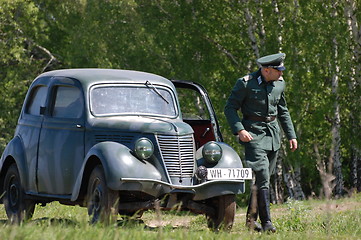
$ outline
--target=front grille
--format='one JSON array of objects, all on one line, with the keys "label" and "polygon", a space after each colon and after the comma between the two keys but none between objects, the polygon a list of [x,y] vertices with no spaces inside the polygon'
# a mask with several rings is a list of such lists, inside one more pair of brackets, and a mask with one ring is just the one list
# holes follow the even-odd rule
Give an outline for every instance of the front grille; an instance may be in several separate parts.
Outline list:
[{"label": "front grille", "polygon": [[194,142],[193,135],[175,136],[157,135],[157,140],[160,147],[161,153],[169,175],[172,179],[173,177],[184,178],[188,178],[193,176],[195,164],[194,160],[195,158],[195,147]]}]

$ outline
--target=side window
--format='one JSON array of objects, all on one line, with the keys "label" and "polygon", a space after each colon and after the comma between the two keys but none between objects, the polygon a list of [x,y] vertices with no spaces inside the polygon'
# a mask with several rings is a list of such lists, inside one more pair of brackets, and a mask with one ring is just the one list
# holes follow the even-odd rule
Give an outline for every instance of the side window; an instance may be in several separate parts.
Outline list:
[{"label": "side window", "polygon": [[45,86],[40,86],[33,89],[28,102],[26,106],[27,106],[25,112],[32,115],[39,116],[40,114],[40,107],[44,107],[45,105],[47,91],[47,87]]},{"label": "side window", "polygon": [[52,110],[52,117],[67,118],[78,118],[82,116],[84,104],[83,99],[81,92],[78,88],[74,87],[66,86],[58,86],[60,87],[56,87],[55,94],[55,99],[54,104]]},{"label": "side window", "polygon": [[183,119],[194,120],[207,120],[211,119],[209,114],[208,109],[201,95],[196,91],[191,89],[185,88],[177,88],[177,91],[181,109],[183,117]]}]

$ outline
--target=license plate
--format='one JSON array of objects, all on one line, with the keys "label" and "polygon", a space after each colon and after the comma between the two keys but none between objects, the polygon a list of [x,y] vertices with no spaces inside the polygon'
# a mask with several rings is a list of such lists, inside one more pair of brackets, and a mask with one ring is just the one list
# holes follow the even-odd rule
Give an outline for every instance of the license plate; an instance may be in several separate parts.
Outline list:
[{"label": "license plate", "polygon": [[217,180],[215,179],[222,180],[232,180],[230,179],[237,180],[248,180],[252,179],[252,172],[251,168],[207,168],[207,179],[210,180]]}]

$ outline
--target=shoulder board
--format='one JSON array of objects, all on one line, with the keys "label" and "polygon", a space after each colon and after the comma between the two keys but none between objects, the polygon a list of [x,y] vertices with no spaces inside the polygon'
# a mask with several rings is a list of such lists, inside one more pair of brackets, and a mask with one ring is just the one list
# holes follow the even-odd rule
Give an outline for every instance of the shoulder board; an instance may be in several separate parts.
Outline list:
[{"label": "shoulder board", "polygon": [[247,75],[242,78],[244,82],[245,80],[246,82],[252,79],[254,77],[251,75]]}]

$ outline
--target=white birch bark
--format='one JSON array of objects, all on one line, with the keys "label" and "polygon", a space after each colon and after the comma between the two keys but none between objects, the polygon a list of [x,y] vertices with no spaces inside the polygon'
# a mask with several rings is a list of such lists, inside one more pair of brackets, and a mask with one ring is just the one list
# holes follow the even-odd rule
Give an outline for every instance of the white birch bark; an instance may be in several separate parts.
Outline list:
[{"label": "white birch bark", "polygon": [[[283,189],[276,189],[281,187],[280,183],[282,180],[282,176],[283,174],[283,179],[286,185],[288,193],[290,198],[298,200],[302,200],[305,199],[305,195],[302,189],[301,184],[301,179],[300,168],[293,169],[293,167],[287,164],[282,163],[282,159],[287,159],[287,154],[285,146],[281,147],[279,161],[277,161],[277,168],[276,181],[275,188],[276,188],[275,192],[278,193],[276,196],[277,201],[281,201],[284,197],[279,195],[281,192],[283,195]],[[277,22],[278,26],[278,35],[277,39],[279,47],[279,51],[282,52],[283,40],[282,36],[283,36],[284,23],[285,19],[283,14],[280,12],[279,5],[277,0],[272,1],[274,7],[274,11],[278,18]],[[294,4],[297,8],[298,2],[295,0]],[[296,7],[296,11],[298,10]]]},{"label": "white birch bark", "polygon": [[[353,0],[346,0],[345,9],[345,14],[346,20],[349,30],[350,36],[354,43],[350,47],[353,54],[353,60],[356,64],[352,65],[350,71],[352,75],[351,75],[349,87],[351,92],[356,92],[357,87],[360,87],[361,81],[361,66],[360,62],[361,56],[361,31],[356,14],[357,10],[356,6],[356,2]],[[361,150],[353,143],[351,147],[352,154],[350,167],[351,173],[351,177],[352,187],[355,188],[359,193],[361,190]],[[350,116],[352,127],[354,134],[352,135],[357,136],[357,132],[359,119],[351,110]],[[361,104],[361,97],[356,94],[355,99],[360,104],[356,104],[356,106]]]},{"label": "white birch bark", "polygon": [[282,39],[283,33],[283,24],[285,20],[285,19],[280,12],[279,7],[278,9],[278,4],[276,0],[274,0],[273,3],[274,7],[274,11],[277,16],[278,16],[278,20],[279,32],[277,39],[279,46],[279,50],[281,53],[282,49],[283,43],[283,37]]},{"label": "white birch bark", "polygon": [[261,47],[265,45],[266,32],[265,27],[263,23],[264,23],[264,17],[262,5],[262,0],[254,0],[257,5],[257,20],[259,24],[258,24],[259,46]]},{"label": "white birch bark", "polygon": [[[333,173],[335,176],[335,186],[334,193],[338,196],[343,194],[344,187],[344,183],[342,171],[341,154],[341,145],[340,124],[341,120],[340,115],[339,94],[338,96],[339,88],[339,79],[340,69],[338,59],[338,43],[336,38],[333,38],[333,40],[334,62],[330,63],[330,66],[334,66],[333,71],[333,75],[331,81],[332,89],[332,93],[334,96],[333,117],[331,135],[332,133],[332,144],[331,149],[332,147],[331,154],[332,154],[330,158],[331,162],[329,163],[333,168]],[[338,17],[335,7],[334,10],[331,14],[331,17],[334,18]],[[334,5],[339,4],[335,0]]]},{"label": "white birch bark", "polygon": [[255,22],[254,21],[250,11],[247,5],[248,0],[242,0],[243,3],[245,7],[243,9],[248,27],[247,30],[248,36],[251,42],[251,46],[256,57],[257,58],[261,57],[260,56],[260,53],[257,41],[256,34],[256,29],[257,27]]},{"label": "white birch bark", "polygon": [[[356,2],[353,0],[346,0],[345,9],[345,14],[347,23],[349,28],[350,36],[353,41],[353,45],[351,47],[353,54],[353,59],[357,63],[358,63],[355,67],[351,69],[352,74],[353,72],[353,77],[351,82],[354,84],[361,84],[361,66],[360,62],[361,56],[361,31],[356,14],[357,9],[356,6]],[[350,86],[353,87],[355,86]]]}]

